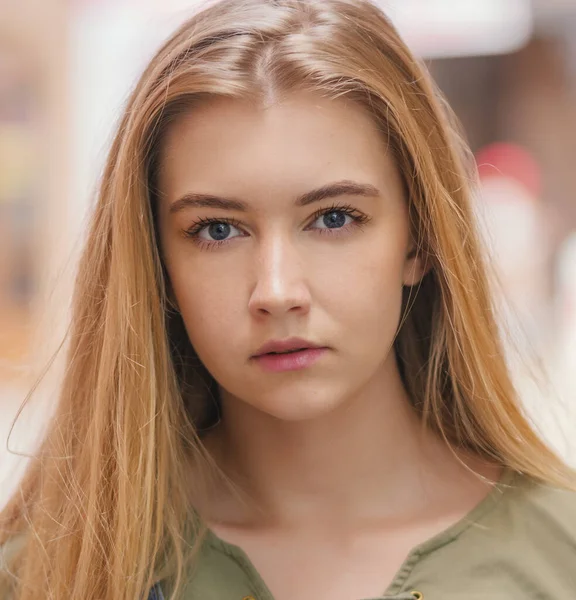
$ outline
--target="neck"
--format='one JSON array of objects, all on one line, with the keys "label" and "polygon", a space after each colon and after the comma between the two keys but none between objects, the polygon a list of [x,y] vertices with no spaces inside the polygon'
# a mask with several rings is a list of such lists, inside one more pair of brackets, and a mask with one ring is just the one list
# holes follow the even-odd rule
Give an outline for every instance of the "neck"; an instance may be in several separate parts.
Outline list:
[{"label": "neck", "polygon": [[250,504],[260,507],[257,518],[242,514],[241,520],[256,518],[261,521],[263,513],[273,523],[316,522],[320,519],[356,522],[369,520],[407,517],[427,504],[435,489],[442,489],[449,480],[474,477],[451,449],[432,432],[423,428],[419,417],[412,408],[394,363],[383,368],[382,372],[354,395],[342,402],[339,408],[319,417],[303,421],[283,421],[266,414],[238,399],[222,394],[223,420],[208,441],[208,447],[226,475],[250,497]]}]

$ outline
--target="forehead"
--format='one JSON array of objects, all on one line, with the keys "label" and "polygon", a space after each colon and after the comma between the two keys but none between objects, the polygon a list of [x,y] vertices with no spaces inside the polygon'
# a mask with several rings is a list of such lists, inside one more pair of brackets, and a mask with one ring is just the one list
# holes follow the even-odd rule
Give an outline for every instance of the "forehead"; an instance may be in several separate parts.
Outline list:
[{"label": "forehead", "polygon": [[220,98],[209,100],[183,115],[170,126],[161,148],[159,182],[162,194],[172,199],[189,191],[241,195],[248,198],[281,193],[297,194],[330,181],[346,179],[364,181],[381,187],[397,182],[398,176],[392,160],[386,151],[386,140],[366,111],[352,101],[327,99],[313,94],[298,94],[264,108],[246,101]]}]

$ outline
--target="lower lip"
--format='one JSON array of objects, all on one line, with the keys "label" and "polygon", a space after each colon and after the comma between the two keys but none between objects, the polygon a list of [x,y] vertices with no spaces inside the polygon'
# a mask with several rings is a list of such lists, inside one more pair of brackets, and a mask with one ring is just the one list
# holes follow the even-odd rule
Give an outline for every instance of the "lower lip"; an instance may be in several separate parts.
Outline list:
[{"label": "lower lip", "polygon": [[272,372],[282,372],[300,370],[308,367],[315,363],[327,350],[327,348],[312,348],[292,353],[284,354],[266,354],[255,357],[254,360],[267,371]]}]

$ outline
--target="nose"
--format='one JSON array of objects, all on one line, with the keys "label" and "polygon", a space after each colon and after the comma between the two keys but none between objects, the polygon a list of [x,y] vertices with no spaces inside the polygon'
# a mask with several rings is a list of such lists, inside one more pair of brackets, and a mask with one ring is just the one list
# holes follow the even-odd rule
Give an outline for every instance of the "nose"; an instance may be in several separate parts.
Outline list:
[{"label": "nose", "polygon": [[249,301],[249,309],[251,314],[257,318],[266,315],[278,317],[291,313],[306,314],[310,309],[311,297],[306,278],[305,262],[303,254],[290,239],[277,233],[268,237],[259,244],[254,264],[255,270],[255,283]]}]

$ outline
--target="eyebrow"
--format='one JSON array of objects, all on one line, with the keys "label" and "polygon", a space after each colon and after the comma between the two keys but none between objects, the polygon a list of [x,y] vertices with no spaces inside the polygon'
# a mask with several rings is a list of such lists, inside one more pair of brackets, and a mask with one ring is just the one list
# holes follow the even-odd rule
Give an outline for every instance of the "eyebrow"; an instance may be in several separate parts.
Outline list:
[{"label": "eyebrow", "polygon": [[[295,206],[302,207],[327,199],[348,195],[367,197],[376,197],[380,195],[380,191],[374,185],[345,180],[322,186],[298,196],[295,201]],[[170,205],[169,212],[172,214],[188,208],[214,208],[244,212],[249,212],[249,205],[241,199],[220,197],[215,195],[198,193],[187,193]]]}]

